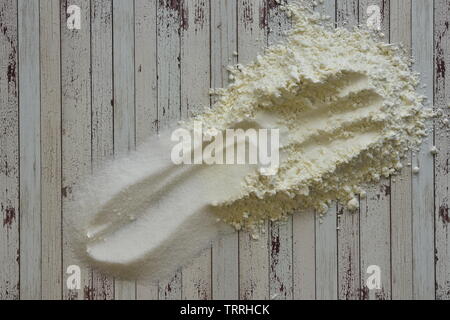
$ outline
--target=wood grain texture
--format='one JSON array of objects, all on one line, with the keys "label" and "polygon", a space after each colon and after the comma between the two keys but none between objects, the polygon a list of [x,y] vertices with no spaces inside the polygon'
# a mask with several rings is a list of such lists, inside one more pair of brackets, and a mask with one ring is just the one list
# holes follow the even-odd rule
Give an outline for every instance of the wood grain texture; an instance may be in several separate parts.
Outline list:
[{"label": "wood grain texture", "polygon": [[[85,176],[91,174],[91,94],[90,59],[91,55],[90,36],[90,15],[90,1],[86,0],[81,1],[70,0],[61,2],[61,7],[61,81],[62,103],[62,197],[63,220],[63,299],[90,299],[92,290],[92,271],[86,267],[73,255],[67,230],[64,226],[70,221],[68,216],[67,207],[73,199],[72,189]],[[78,5],[81,10],[81,30],[67,28],[68,8],[72,5]],[[68,289],[67,280],[70,275],[66,273],[67,268],[72,265],[79,266],[81,271],[81,281],[80,289]]]},{"label": "wood grain texture", "polygon": [[[180,91],[181,85],[180,46],[180,30],[182,23],[181,1],[163,0],[158,0],[157,5],[157,49],[158,99],[158,129],[166,127],[181,119],[181,98]],[[182,274],[180,270],[169,279],[161,279],[159,286],[159,299],[181,299],[182,295]]]},{"label": "wood grain texture", "polygon": [[20,138],[20,228],[20,273],[21,299],[40,299],[42,295],[41,290],[41,175],[40,124],[40,105],[39,30],[39,0],[18,0],[18,7],[19,17],[18,21],[19,65],[19,110],[20,128],[19,132]]},{"label": "wood grain texture", "polygon": [[[181,66],[181,110],[182,118],[186,118],[202,111],[210,105],[209,91],[210,81],[210,12],[209,1],[203,0],[182,1],[181,8],[182,22],[180,31],[181,37],[181,56],[180,60]],[[208,248],[192,261],[190,265],[184,267],[182,271],[182,298],[192,300],[202,299],[201,300],[211,299],[211,248]]]},{"label": "wood grain texture", "polygon": [[[92,105],[91,109],[92,119],[92,135],[91,139],[92,159],[92,166],[93,172],[101,168],[102,164],[107,160],[112,158],[114,153],[113,118],[113,49],[112,44],[113,40],[112,31],[112,0],[95,0],[91,2],[91,10],[90,15],[91,21],[91,67]],[[112,277],[108,277],[93,269],[92,276],[92,283],[91,298],[98,300],[109,300],[114,298],[114,281]]]},{"label": "wood grain texture", "polygon": [[342,300],[356,300],[360,299],[361,293],[361,280],[360,257],[360,210],[354,212],[350,212],[341,205],[338,205],[337,217],[338,233],[338,298]]},{"label": "wood grain texture", "polygon": [[443,109],[443,118],[435,121],[435,144],[439,151],[435,158],[435,243],[436,249],[435,253],[436,287],[436,299],[443,300],[450,300],[450,218],[448,210],[449,206],[449,165],[448,160],[450,155],[449,140],[450,136],[448,127],[442,120],[448,118],[449,114],[448,108],[450,93],[449,77],[446,70],[450,70],[450,35],[449,31],[450,15],[450,1],[439,0],[434,2],[435,8],[434,13],[435,69],[434,73],[435,79],[435,94],[434,103],[435,107]]},{"label": "wood grain texture", "polygon": [[[433,125],[430,120],[428,127],[431,135],[422,144],[419,152],[413,153],[412,164],[420,168],[420,172],[412,177],[412,206],[413,214],[412,219],[413,249],[413,299],[431,299],[435,298],[434,241],[434,176],[433,155],[429,152],[433,144]],[[414,69],[421,74],[421,85],[417,90],[428,97],[426,104],[429,108],[433,101],[433,79],[434,61],[433,56],[434,52],[433,19],[433,0],[428,0],[412,2],[412,52],[415,60]]]},{"label": "wood grain texture", "polygon": [[[157,93],[157,66],[156,62],[157,56],[156,19],[156,1],[146,0],[135,0],[135,86],[136,112],[136,141],[137,145],[145,141],[148,137],[157,133],[157,110],[158,106]],[[141,300],[158,299],[158,284],[150,283],[143,281],[138,281],[136,286],[136,298]]]},{"label": "wood grain texture", "polygon": [[[412,200],[411,195],[412,173],[411,165],[407,166],[411,161],[411,152],[407,156],[404,160],[406,164],[400,174],[391,179],[391,260],[392,284],[391,293],[392,299],[411,299],[413,290],[412,267]],[[411,53],[411,0],[400,0],[398,1],[390,1],[390,43],[402,43],[407,53]]]},{"label": "wood grain texture", "polygon": [[157,76],[157,49],[156,26],[156,1],[144,0],[135,0],[135,67],[136,121],[136,140],[138,145],[143,142],[149,137],[157,132],[157,121],[158,117],[157,112],[158,105]]},{"label": "wood grain texture", "polygon": [[[136,145],[135,130],[135,93],[134,89],[135,83],[134,40],[134,0],[132,1],[113,1],[113,69],[114,79],[113,88],[114,98],[113,102],[114,116],[114,154],[119,156],[134,149]],[[126,281],[115,279],[114,284],[115,299],[132,300],[136,298],[136,285],[135,281]]]},{"label": "wood grain texture", "polygon": [[[289,216],[285,222],[270,222],[269,227],[269,259],[269,295],[271,299],[292,299],[293,295],[293,270],[292,265],[293,261],[292,238],[292,216]],[[270,0],[267,3],[267,46],[274,45],[280,42],[283,38],[284,31],[288,29],[290,25],[290,20],[285,11],[280,10],[280,3]]]},{"label": "wood grain texture", "polygon": [[[366,198],[360,201],[360,258],[362,299],[390,299],[391,295],[391,290],[390,235],[390,195],[391,191],[390,180],[387,178],[381,178],[380,182],[367,187],[366,190],[367,194]],[[363,26],[368,27],[367,22],[371,13],[375,12],[370,10],[370,6],[376,6],[374,10],[379,10],[381,20],[380,22],[379,37],[389,43],[389,0],[379,0],[375,1],[365,0],[359,0],[359,23]],[[367,273],[368,267],[374,265],[379,267],[381,271],[381,289],[375,289],[369,290],[366,285],[367,276],[371,275]]]},{"label": "wood grain texture", "polygon": [[20,270],[19,262],[19,116],[18,93],[18,50],[17,29],[17,0],[8,0],[0,2],[0,212],[1,216],[0,235],[0,299],[5,300],[19,299]]},{"label": "wood grain texture", "polygon": [[293,298],[297,300],[314,300],[316,296],[316,286],[315,279],[316,263],[315,240],[315,215],[313,209],[305,211],[294,213],[293,218]]},{"label": "wood grain texture", "polygon": [[[226,67],[237,62],[237,2],[235,1],[211,1],[210,6],[211,18],[210,16],[211,39],[211,88],[220,88],[225,87],[228,83],[228,73]],[[212,299],[231,299],[235,300],[239,298],[239,280],[238,276],[239,270],[239,240],[238,233],[234,233],[226,236],[220,239],[213,244],[212,253]],[[215,103],[215,97],[211,95],[211,104]]]},{"label": "wood grain texture", "polygon": [[316,285],[316,299],[321,300],[335,300],[338,296],[338,283],[337,246],[337,208],[333,205],[326,214],[322,215],[316,212],[315,219],[315,231],[316,267],[316,275],[315,279]]},{"label": "wood grain texture", "polygon": [[350,29],[358,25],[359,21],[359,0],[336,0],[336,18],[337,26],[341,27],[345,27]]},{"label": "wood grain texture", "polygon": [[41,208],[42,219],[41,223],[42,233],[42,299],[61,299],[62,287],[62,276],[61,272],[62,264],[61,245],[62,241],[61,237],[62,231],[61,222],[61,89],[61,71],[60,67],[61,55],[59,43],[60,39],[60,6],[58,0],[40,1],[40,76],[41,116],[40,120],[41,132]]},{"label": "wood grain texture", "polygon": [[[157,284],[116,281],[86,267],[72,255],[66,225],[69,220],[67,208],[73,198],[71,191],[83,177],[99,169],[106,159],[126,153],[157,131],[214,103],[216,97],[208,95],[208,87],[225,87],[229,81],[226,66],[237,63],[247,63],[263,52],[264,46],[278,42],[289,23],[275,0],[128,0],[2,0],[0,4],[0,215],[0,299],[38,298],[49,299],[270,299],[367,299],[450,299],[450,247],[448,225],[448,186],[449,130],[442,117],[427,125],[436,131],[425,142],[420,151],[404,160],[421,169],[418,175],[412,175],[411,166],[405,166],[401,174],[368,187],[368,197],[360,200],[361,210],[355,214],[347,213],[341,205],[334,204],[329,214],[322,217],[312,211],[297,213],[285,224],[267,223],[257,242],[247,232],[236,233],[220,240],[189,266]],[[322,3],[307,0],[308,7],[329,16],[340,26],[349,28],[367,22],[369,5],[379,5],[384,39],[401,43],[415,55],[414,69],[422,73],[419,91],[429,98],[427,105],[442,109],[445,119],[449,116],[449,91],[446,71],[450,60],[449,31],[450,0],[326,0]],[[365,289],[366,269],[371,264],[381,266],[382,290]],[[66,268],[71,265],[81,266],[81,289],[68,290]],[[81,7],[81,30],[69,30],[66,24],[70,4]],[[435,144],[439,152],[435,157],[428,151]]]},{"label": "wood grain texture", "polygon": [[[240,232],[239,237],[239,281],[240,299],[269,299],[269,273],[268,238],[268,224],[266,221],[263,227],[264,232],[257,241],[253,240],[250,232]],[[266,28],[267,24],[266,15],[267,12],[266,1],[262,0],[238,0],[237,5],[238,27],[238,63],[248,63],[260,54],[266,43]]]}]

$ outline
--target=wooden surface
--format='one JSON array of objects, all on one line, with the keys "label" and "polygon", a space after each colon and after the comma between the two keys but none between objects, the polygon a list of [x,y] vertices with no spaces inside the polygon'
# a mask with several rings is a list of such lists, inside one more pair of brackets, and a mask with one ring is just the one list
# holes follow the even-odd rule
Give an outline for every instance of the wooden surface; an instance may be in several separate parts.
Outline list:
[{"label": "wooden surface", "polygon": [[[214,98],[208,95],[209,87],[224,87],[228,81],[227,64],[251,62],[267,46],[278,42],[291,22],[275,0],[127,0],[0,0],[0,215],[0,299],[338,299],[450,299],[449,161],[450,151],[448,127],[439,120],[427,124],[432,133],[419,152],[411,153],[406,161],[421,169],[419,174],[412,174],[410,166],[406,166],[400,175],[367,187],[367,197],[360,199],[361,209],[352,215],[336,202],[324,217],[311,211],[297,213],[281,224],[268,222],[260,241],[253,241],[248,233],[242,232],[227,236],[168,279],[161,279],[159,285],[111,279],[82,265],[72,255],[63,223],[67,220],[65,209],[72,199],[71,190],[84,175],[95,172],[104,161],[120,153],[132,150],[149,135],[214,103]],[[329,16],[337,25],[348,28],[367,22],[370,6],[377,5],[380,9],[382,35],[386,41],[402,43],[415,56],[414,67],[419,71],[424,85],[419,90],[428,97],[428,105],[443,109],[444,116],[449,116],[450,88],[447,72],[450,68],[450,0],[325,0],[310,8]],[[81,7],[81,30],[69,30],[66,21],[70,4]],[[377,265],[381,270],[381,289],[369,289],[366,284],[368,266]],[[72,265],[81,266],[81,289],[67,288],[67,268]],[[434,158],[428,150],[435,144],[440,152]]]}]

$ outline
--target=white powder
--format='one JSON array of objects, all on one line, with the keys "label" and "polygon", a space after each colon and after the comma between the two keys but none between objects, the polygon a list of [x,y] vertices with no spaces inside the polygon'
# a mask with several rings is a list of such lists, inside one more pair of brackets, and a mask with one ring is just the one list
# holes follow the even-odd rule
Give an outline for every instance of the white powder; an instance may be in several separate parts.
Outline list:
[{"label": "white powder", "polygon": [[[110,163],[102,172],[88,179],[75,194],[72,226],[76,229],[74,242],[78,255],[88,263],[106,273],[125,278],[147,277],[151,280],[163,279],[199,252],[218,236],[236,229],[253,230],[254,239],[258,239],[258,227],[265,219],[278,220],[299,209],[314,208],[324,214],[331,200],[339,199],[352,210],[358,209],[358,195],[365,196],[360,184],[389,176],[402,168],[401,160],[407,151],[418,146],[426,134],[424,123],[432,114],[422,106],[423,98],[415,92],[419,77],[410,71],[410,62],[398,47],[376,41],[367,31],[334,30],[319,24],[319,16],[296,6],[286,7],[293,21],[293,28],[283,44],[269,48],[253,62],[246,66],[239,65],[232,69],[230,77],[234,82],[227,89],[215,90],[220,96],[215,108],[196,117],[207,129],[248,128],[280,128],[282,145],[279,170],[275,176],[262,176],[255,166],[204,165],[174,166],[170,160],[169,133],[162,133],[160,139],[155,138],[127,157]],[[194,122],[188,121],[182,125],[191,129]]]}]

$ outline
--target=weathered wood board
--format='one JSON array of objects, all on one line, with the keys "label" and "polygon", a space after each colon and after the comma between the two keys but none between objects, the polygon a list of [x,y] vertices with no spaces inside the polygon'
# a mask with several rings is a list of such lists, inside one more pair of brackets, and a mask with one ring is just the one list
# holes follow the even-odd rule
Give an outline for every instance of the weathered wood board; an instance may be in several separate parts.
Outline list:
[{"label": "weathered wood board", "polygon": [[[214,106],[215,97],[209,95],[209,88],[226,87],[228,80],[227,65],[248,62],[263,52],[264,48],[281,40],[291,21],[280,8],[280,4],[295,1],[255,0],[135,0],[125,1],[103,0],[1,0],[0,8],[0,299],[320,299],[450,299],[449,170],[449,128],[443,119],[429,123],[430,136],[419,151],[408,156],[401,174],[367,187],[367,198],[360,198],[360,211],[351,214],[336,202],[324,217],[312,211],[296,213],[283,223],[267,222],[258,242],[245,232],[232,234],[217,242],[189,265],[156,284],[112,279],[83,265],[73,256],[64,223],[69,222],[66,209],[73,199],[71,191],[82,177],[98,170],[104,161],[130,151],[161,129],[206,108]],[[370,16],[379,13],[381,31],[386,42],[400,43],[414,55],[414,68],[421,73],[423,85],[419,90],[428,97],[428,104],[448,117],[450,48],[450,0],[325,0],[307,2],[310,8],[330,17],[330,21],[341,27],[365,26]],[[366,283],[370,266],[379,266],[381,273],[381,289],[369,290]],[[80,283],[70,282],[74,266],[80,266]],[[78,7],[80,15],[80,29],[73,19]],[[429,151],[434,144],[439,151],[434,157]],[[419,174],[411,174],[414,166],[420,167]]]}]

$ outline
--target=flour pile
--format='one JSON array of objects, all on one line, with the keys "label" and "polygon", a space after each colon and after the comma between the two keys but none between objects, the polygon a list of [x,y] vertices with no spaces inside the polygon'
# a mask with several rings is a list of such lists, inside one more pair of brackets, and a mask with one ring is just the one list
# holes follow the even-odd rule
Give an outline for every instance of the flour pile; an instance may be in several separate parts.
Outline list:
[{"label": "flour pile", "polygon": [[[88,263],[104,272],[124,278],[147,277],[154,281],[169,276],[176,268],[185,263],[220,235],[242,229],[251,230],[257,238],[258,227],[266,219],[279,220],[298,209],[313,208],[325,214],[332,200],[339,199],[351,209],[358,209],[358,196],[362,193],[361,184],[389,176],[402,168],[401,160],[408,150],[415,149],[426,135],[425,123],[433,114],[422,106],[424,98],[417,94],[418,76],[410,71],[410,59],[396,46],[380,42],[368,31],[333,29],[323,25],[319,16],[297,5],[285,7],[292,18],[292,29],[282,44],[271,47],[247,66],[237,65],[230,70],[234,81],[229,87],[214,91],[220,96],[214,108],[194,117],[208,129],[224,130],[228,128],[280,128],[280,167],[274,176],[262,175],[258,167],[247,165],[174,165],[170,159],[169,133],[163,133],[125,158],[113,161],[100,173],[88,179],[77,191],[73,205],[77,253]],[[181,125],[191,130],[195,120],[189,120]]]}]

